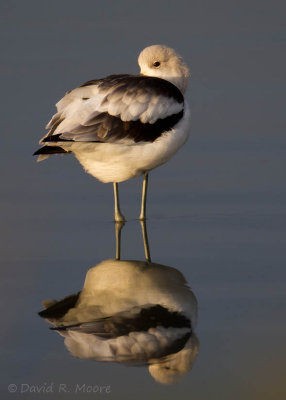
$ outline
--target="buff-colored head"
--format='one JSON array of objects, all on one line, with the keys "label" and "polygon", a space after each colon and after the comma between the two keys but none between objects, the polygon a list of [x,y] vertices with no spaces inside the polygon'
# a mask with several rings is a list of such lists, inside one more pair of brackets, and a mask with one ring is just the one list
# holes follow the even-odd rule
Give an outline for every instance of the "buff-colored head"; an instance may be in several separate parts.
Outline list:
[{"label": "buff-colored head", "polygon": [[140,73],[143,75],[156,77],[164,79],[169,81],[179,88],[184,95],[187,88],[188,82],[190,77],[190,73],[188,68],[185,64],[182,58],[172,49],[162,45],[153,45],[144,49],[140,54],[138,59],[138,63],[140,67]]}]

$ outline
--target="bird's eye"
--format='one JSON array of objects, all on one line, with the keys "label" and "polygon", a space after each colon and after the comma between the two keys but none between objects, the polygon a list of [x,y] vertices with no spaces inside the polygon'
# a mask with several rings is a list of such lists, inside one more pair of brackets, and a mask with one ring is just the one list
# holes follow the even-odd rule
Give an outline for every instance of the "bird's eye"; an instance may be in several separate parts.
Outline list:
[{"label": "bird's eye", "polygon": [[153,63],[153,66],[157,68],[160,66],[160,63],[161,62],[157,61]]}]

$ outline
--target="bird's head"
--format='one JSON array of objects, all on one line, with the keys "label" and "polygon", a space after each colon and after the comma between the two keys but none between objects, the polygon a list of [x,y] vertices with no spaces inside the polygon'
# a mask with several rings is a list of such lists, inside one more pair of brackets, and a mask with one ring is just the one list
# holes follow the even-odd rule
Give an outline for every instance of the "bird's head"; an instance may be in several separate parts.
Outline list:
[{"label": "bird's head", "polygon": [[138,58],[138,63],[140,67],[140,73],[143,75],[161,78],[169,81],[179,88],[182,93],[184,94],[187,88],[188,82],[190,77],[190,73],[188,68],[181,57],[172,49],[166,46],[160,45],[153,45],[144,49],[140,54]]}]

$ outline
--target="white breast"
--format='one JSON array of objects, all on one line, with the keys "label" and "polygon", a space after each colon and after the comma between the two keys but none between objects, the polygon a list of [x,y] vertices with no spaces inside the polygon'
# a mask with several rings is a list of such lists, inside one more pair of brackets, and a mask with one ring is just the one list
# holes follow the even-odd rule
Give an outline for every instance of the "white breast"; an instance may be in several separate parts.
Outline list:
[{"label": "white breast", "polygon": [[174,128],[163,134],[153,142],[129,143],[128,141],[125,143],[89,143],[79,142],[61,143],[61,147],[68,151],[72,151],[77,159],[88,173],[103,182],[121,182],[142,175],[145,171],[149,171],[167,162],[179,149],[185,143],[189,136],[190,112],[186,103],[184,116]]}]

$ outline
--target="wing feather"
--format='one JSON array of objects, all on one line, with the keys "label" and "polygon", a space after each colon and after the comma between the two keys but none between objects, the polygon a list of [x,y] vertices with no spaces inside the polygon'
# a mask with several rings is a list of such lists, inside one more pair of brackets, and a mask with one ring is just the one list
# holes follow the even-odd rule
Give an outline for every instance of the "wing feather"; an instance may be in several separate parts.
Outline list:
[{"label": "wing feather", "polygon": [[[177,115],[182,115],[184,104],[183,96],[179,89],[171,83],[163,79],[143,76],[121,75],[113,75],[104,79],[88,82],[84,85],[67,93],[57,104],[58,111],[47,125],[49,132],[41,139],[41,143],[48,142],[50,136],[59,135],[59,139],[79,141],[113,141],[128,137],[135,140],[155,140],[156,136],[153,131],[150,137],[151,130],[150,125],[155,125],[153,130],[159,126],[163,129],[157,134],[160,135],[167,126],[159,122],[165,119],[173,123],[174,119],[168,118]],[[140,129],[140,134],[132,132],[133,128]],[[143,138],[143,127],[149,137]],[[143,126],[139,128],[140,123]]]}]

